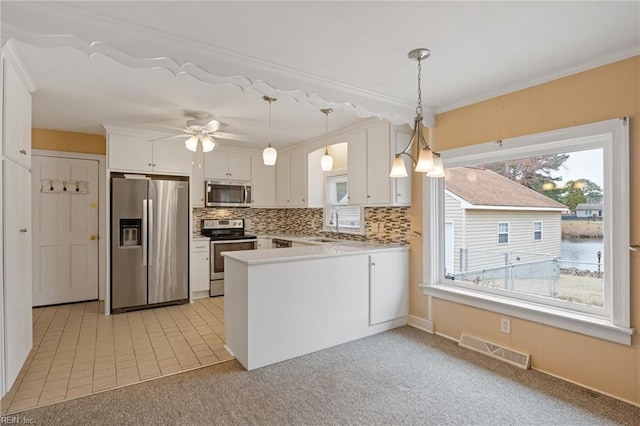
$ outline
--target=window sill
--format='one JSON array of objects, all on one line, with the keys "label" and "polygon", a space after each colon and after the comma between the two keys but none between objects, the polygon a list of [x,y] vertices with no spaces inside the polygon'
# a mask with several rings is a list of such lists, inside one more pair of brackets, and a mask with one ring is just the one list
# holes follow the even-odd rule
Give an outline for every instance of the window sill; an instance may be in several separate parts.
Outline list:
[{"label": "window sill", "polygon": [[535,322],[621,344],[630,345],[634,329],[614,325],[606,319],[586,314],[578,313],[557,308],[474,291],[444,284],[432,285],[422,284],[424,294],[448,301],[459,303]]}]

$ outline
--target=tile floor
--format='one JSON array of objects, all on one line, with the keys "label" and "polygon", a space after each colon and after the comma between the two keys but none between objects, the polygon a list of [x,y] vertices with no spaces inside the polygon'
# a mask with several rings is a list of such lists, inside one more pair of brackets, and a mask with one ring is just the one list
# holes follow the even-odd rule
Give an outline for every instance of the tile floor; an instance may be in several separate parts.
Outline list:
[{"label": "tile floor", "polygon": [[224,297],[197,299],[194,303],[105,316],[102,302],[92,302],[64,305],[33,309],[33,348],[13,386],[0,403],[1,413],[8,414],[20,411],[176,373],[232,359],[231,355],[224,349]]}]

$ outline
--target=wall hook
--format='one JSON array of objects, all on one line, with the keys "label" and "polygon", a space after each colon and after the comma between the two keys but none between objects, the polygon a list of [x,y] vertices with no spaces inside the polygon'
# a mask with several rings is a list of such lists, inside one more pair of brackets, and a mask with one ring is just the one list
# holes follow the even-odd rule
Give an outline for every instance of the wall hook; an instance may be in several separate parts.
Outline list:
[{"label": "wall hook", "polygon": [[67,191],[67,182],[65,181],[62,182],[63,186],[63,191]]}]

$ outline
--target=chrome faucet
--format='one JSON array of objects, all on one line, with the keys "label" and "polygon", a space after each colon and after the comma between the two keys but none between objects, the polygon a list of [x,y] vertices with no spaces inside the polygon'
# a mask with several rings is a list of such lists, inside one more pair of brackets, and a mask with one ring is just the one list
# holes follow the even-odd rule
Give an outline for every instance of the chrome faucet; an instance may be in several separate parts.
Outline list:
[{"label": "chrome faucet", "polygon": [[332,232],[336,238],[339,236],[339,231],[340,233],[339,226],[339,221],[338,208],[334,208],[332,212],[331,217],[329,224],[332,225],[335,216],[335,228]]}]

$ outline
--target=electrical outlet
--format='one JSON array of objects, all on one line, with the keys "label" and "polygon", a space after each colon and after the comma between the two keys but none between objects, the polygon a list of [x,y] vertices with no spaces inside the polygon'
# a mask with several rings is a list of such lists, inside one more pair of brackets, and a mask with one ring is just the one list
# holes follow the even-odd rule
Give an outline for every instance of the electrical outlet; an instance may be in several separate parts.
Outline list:
[{"label": "electrical outlet", "polygon": [[507,334],[510,334],[510,319],[505,318],[501,318],[500,321],[500,331]]}]

